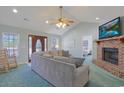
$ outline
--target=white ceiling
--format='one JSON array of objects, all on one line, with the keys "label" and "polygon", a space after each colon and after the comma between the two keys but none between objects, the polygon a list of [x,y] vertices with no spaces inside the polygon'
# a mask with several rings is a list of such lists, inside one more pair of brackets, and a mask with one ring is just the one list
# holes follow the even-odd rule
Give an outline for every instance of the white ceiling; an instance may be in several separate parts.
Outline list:
[{"label": "white ceiling", "polygon": [[[122,6],[117,7],[117,6],[103,6],[101,7],[97,6],[93,7],[95,6],[65,6],[63,10],[63,15],[68,18],[72,19],[76,22],[74,24],[66,29],[62,30],[58,29],[56,29],[55,25],[49,25],[44,22],[47,20],[49,20],[58,18],[59,14],[59,8],[56,6],[21,6],[7,6],[1,6],[0,9],[0,24],[3,24],[18,27],[34,30],[35,30],[48,33],[61,35],[70,29],[71,29],[75,26],[79,24],[77,23],[83,22],[87,22],[98,23],[102,24],[110,20],[119,16],[124,16],[124,7]],[[16,13],[15,15],[12,11],[13,8],[16,8],[18,11],[17,15]],[[101,20],[97,20],[94,18],[99,17],[100,19]],[[24,21],[24,18],[26,18],[30,21]]]}]

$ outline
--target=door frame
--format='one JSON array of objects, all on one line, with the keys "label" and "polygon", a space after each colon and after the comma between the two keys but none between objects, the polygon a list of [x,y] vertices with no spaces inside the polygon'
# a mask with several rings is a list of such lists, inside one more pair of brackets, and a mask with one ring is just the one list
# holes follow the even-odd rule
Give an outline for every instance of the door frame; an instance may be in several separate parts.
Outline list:
[{"label": "door frame", "polygon": [[[29,37],[33,37],[34,36],[44,38],[46,38],[46,50],[48,50],[48,37],[47,36],[43,36],[30,34],[28,36],[28,60],[29,64],[31,61],[29,55],[30,55],[29,52]],[[33,51],[32,52],[33,54]]]}]

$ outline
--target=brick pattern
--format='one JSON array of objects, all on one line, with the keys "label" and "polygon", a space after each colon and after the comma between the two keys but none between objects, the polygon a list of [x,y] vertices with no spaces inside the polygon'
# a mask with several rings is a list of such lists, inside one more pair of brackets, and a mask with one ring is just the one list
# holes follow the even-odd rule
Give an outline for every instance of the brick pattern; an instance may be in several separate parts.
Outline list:
[{"label": "brick pattern", "polygon": [[[101,41],[98,43],[96,44],[98,44],[97,49],[97,60],[93,60],[95,61],[93,63],[101,67],[114,75],[115,75],[121,78],[124,78],[124,42],[123,42],[119,39],[111,39],[109,40]],[[118,65],[116,65],[106,62],[102,60],[102,48],[118,48],[118,52],[119,50],[118,55],[119,60],[118,61]]]},{"label": "brick pattern", "polygon": [[116,40],[112,40],[104,41],[99,44],[98,43],[97,50],[97,59],[102,61],[102,48],[118,48],[119,49],[118,58],[119,58],[118,65],[124,64],[124,43],[122,42],[118,39]]},{"label": "brick pattern", "polygon": [[116,76],[122,78],[124,78],[124,66],[120,66],[114,65],[110,63],[104,62],[105,61],[94,60],[93,63],[102,68],[106,70]]}]

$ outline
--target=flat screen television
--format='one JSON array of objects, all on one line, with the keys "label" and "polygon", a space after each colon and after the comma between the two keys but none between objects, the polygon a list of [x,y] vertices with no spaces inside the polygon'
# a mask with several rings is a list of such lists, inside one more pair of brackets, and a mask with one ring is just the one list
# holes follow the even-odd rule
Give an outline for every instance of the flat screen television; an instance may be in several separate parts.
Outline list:
[{"label": "flat screen television", "polygon": [[120,23],[121,25],[120,21],[120,17],[116,18],[100,26],[99,27],[99,39],[107,38],[116,36],[120,36],[121,34],[121,27]]}]

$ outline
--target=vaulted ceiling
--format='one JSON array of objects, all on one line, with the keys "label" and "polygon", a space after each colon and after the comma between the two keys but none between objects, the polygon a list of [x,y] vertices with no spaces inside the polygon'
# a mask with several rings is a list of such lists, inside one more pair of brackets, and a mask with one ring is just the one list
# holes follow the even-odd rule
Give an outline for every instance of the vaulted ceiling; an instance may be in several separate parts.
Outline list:
[{"label": "vaulted ceiling", "polygon": [[[116,7],[118,6],[101,6],[103,7],[95,6],[64,6],[63,13],[64,16],[68,18],[72,19],[76,22],[74,24],[66,29],[57,29],[55,25],[50,25],[45,23],[46,20],[57,19],[59,16],[59,7],[57,6],[22,6],[1,6],[0,9],[0,24],[8,25],[16,27],[19,27],[29,29],[39,31],[47,33],[60,35],[71,29],[75,26],[82,22],[97,23],[102,24],[110,20],[119,16],[124,16],[124,7],[122,6]],[[16,13],[15,15],[12,11],[13,8],[16,8],[18,11],[17,15]],[[98,20],[96,20],[96,18],[101,18]]]}]

